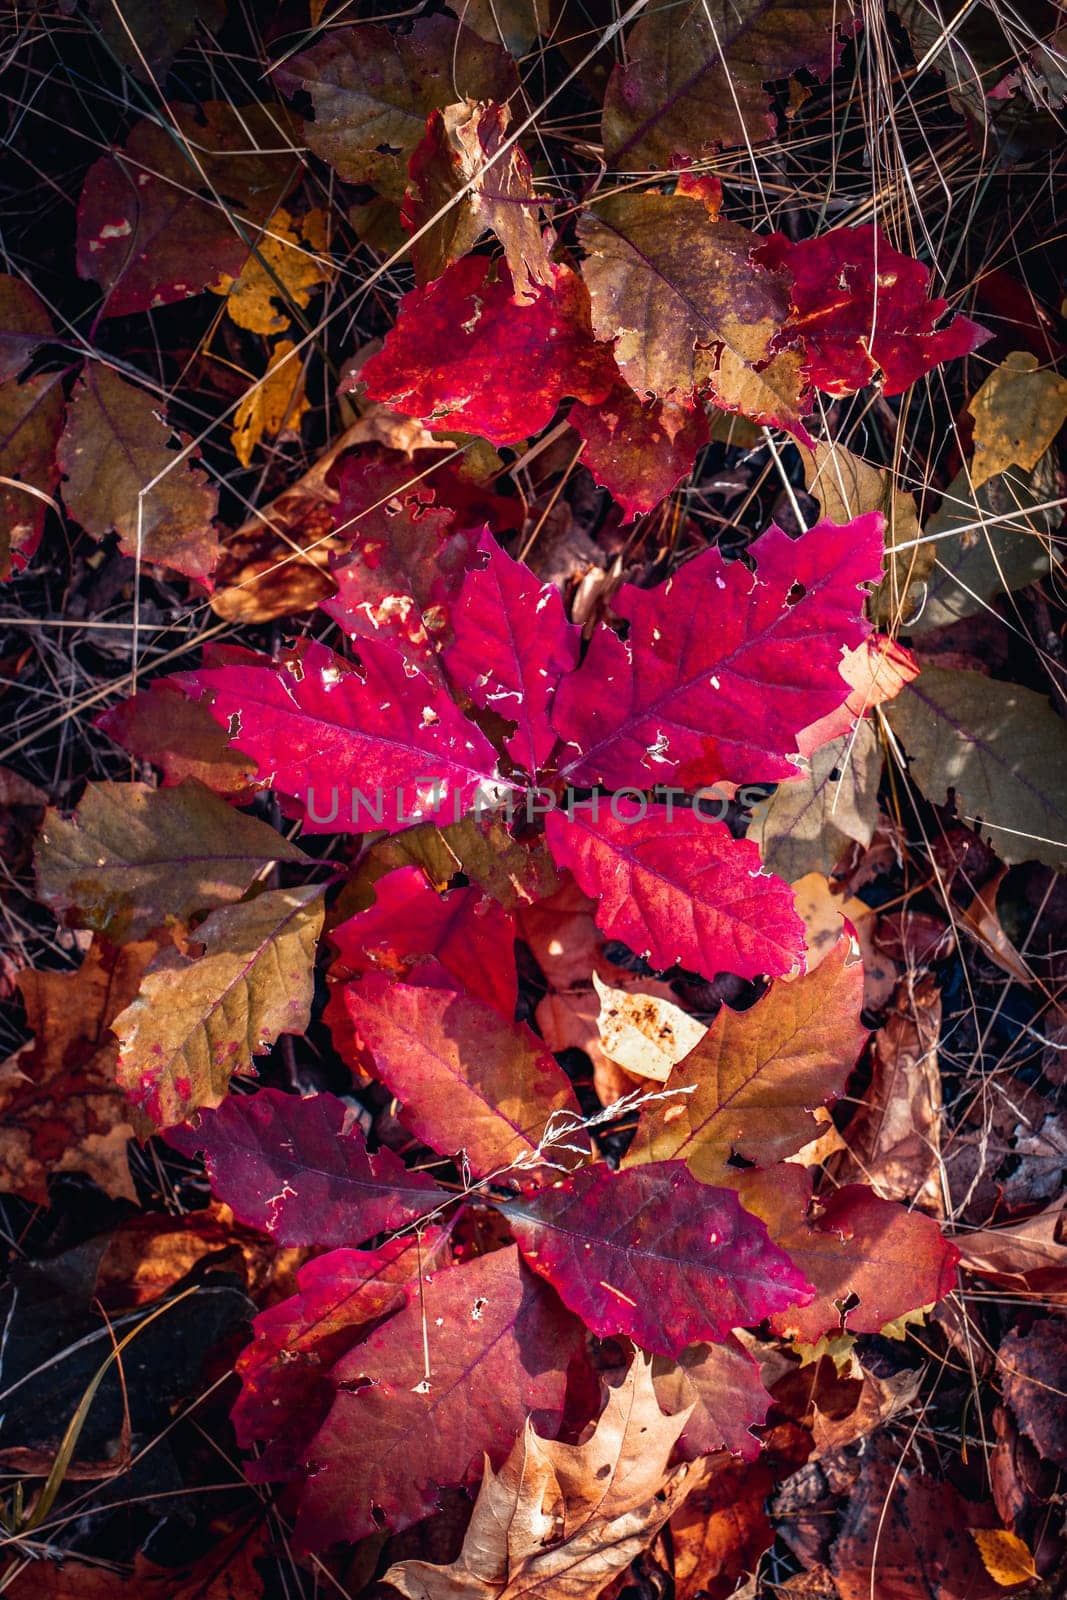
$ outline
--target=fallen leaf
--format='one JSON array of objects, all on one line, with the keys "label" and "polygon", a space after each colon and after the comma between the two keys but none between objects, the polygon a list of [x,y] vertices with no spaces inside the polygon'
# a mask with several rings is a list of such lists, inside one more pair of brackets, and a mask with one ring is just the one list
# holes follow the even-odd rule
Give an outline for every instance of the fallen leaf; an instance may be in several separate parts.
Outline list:
[{"label": "fallen leaf", "polygon": [[17,979],[34,1039],[0,1066],[0,1100],[4,1125],[0,1135],[0,1189],[23,1194],[44,1206],[48,1203],[47,1178],[50,1172],[84,1172],[113,1197],[136,1202],[137,1195],[127,1160],[128,1141],[135,1136],[125,1099],[115,1080],[117,1046],[109,1025],[135,995],[157,945],[148,941],[117,948],[97,938],[77,970],[69,972],[23,970]]},{"label": "fallen leaf", "polygon": [[234,412],[231,439],[237,457],[243,466],[249,466],[254,449],[265,437],[276,438],[283,433],[299,436],[301,420],[310,407],[305,391],[303,366],[300,359],[291,359],[299,349],[291,339],[279,339],[273,347],[265,375],[251,385]]},{"label": "fallen leaf", "polygon": [[542,1439],[529,1421],[500,1469],[487,1468],[461,1554],[449,1567],[408,1560],[388,1569],[384,1579],[410,1600],[514,1600],[520,1595],[549,1594],[561,1600],[592,1600],[637,1557],[700,1480],[699,1469],[685,1465],[668,1470],[667,1461],[687,1414],[665,1417],[660,1410],[647,1360],[637,1355],[621,1384],[608,1389],[606,1404],[589,1438],[575,1446]]},{"label": "fallen leaf", "polygon": [[267,220],[238,276],[223,273],[209,287],[226,298],[226,312],[234,323],[250,332],[267,335],[285,332],[292,325],[288,311],[275,306],[307,308],[313,290],[332,279],[334,269],[322,254],[327,245],[325,215],[314,210],[296,222],[284,207],[279,207]]},{"label": "fallen leaf", "polygon": [[185,1120],[196,1109],[220,1104],[234,1073],[251,1071],[254,1055],[263,1053],[281,1032],[302,1033],[308,1021],[312,996],[314,954],[323,916],[321,884],[294,889],[266,891],[255,899],[214,910],[195,931],[195,942],[204,948],[201,956],[184,955],[173,949],[164,950],[145,973],[138,996],[111,1024],[120,1044],[116,1078],[134,1104],[155,1127],[168,1127]]},{"label": "fallen leaf", "polygon": [[1062,1468],[1067,1467],[1067,1386],[1063,1380],[1067,1362],[1067,1317],[1053,1314],[1026,1330],[1013,1328],[1001,1342],[997,1363],[1004,1399],[1022,1430],[1043,1458]]},{"label": "fallen leaf", "polygon": [[604,1053],[627,1072],[640,1078],[666,1082],[672,1070],[704,1037],[706,1027],[669,1000],[638,990],[622,990],[605,985],[594,970],[592,980],[600,1005],[597,1026]]},{"label": "fallen leaf", "polygon": [[42,899],[74,925],[92,928],[118,944],[239,898],[272,862],[309,862],[302,851],[267,824],[241,814],[191,777],[176,788],[155,789],[139,783],[90,783],[70,820],[53,809],[46,814],[36,849],[37,884]]},{"label": "fallen leaf", "polygon": [[843,734],[811,753],[806,774],[781,782],[768,800],[757,803],[746,836],[756,842],[765,868],[792,883],[812,872],[830,875],[850,839],[867,846],[873,837],[879,815],[878,790],[882,767],[882,749],[871,721],[862,719],[852,734]]},{"label": "fallen leaf", "polygon": [[15,378],[0,384],[0,477],[8,481],[0,482],[0,581],[23,569],[36,550],[60,475],[54,456],[63,428],[65,406],[60,373],[42,373],[19,384]]},{"label": "fallen leaf", "polygon": [[1009,863],[1037,859],[1054,866],[1067,863],[1067,798],[1063,782],[1067,764],[1067,735],[1062,718],[1052,710],[1045,695],[1017,685],[988,678],[983,673],[926,666],[919,678],[886,707],[883,713],[909,757],[909,772],[930,802],[944,805],[953,790],[959,815],[991,834],[997,851]]},{"label": "fallen leaf", "polygon": [[125,555],[172,567],[208,587],[217,556],[217,538],[212,523],[217,507],[217,494],[195,463],[197,452],[177,453],[170,446],[175,431],[162,419],[161,406],[145,390],[125,380],[103,362],[89,361],[74,388],[56,458],[65,478],[62,497],[69,512],[95,540],[116,529]]},{"label": "fallen leaf", "polygon": [[1031,471],[1067,420],[1067,379],[1050,370],[1039,370],[1038,358],[1026,351],[1013,351],[988,375],[967,406],[974,420],[974,457],[970,471],[971,488],[976,489],[1014,464]]},{"label": "fallen leaf", "polygon": [[1024,1540],[1009,1530],[971,1528],[971,1532],[986,1570],[998,1585],[1007,1588],[1038,1578],[1032,1553]]}]

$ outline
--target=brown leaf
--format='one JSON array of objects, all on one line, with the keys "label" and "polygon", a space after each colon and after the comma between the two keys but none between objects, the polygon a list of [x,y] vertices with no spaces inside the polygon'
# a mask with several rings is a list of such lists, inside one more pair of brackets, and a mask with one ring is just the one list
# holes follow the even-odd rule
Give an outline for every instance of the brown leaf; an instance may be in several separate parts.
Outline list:
[{"label": "brown leaf", "polygon": [[984,1569],[970,1531],[971,1524],[981,1519],[979,1508],[968,1505],[950,1484],[895,1470],[895,1462],[874,1456],[866,1461],[855,1489],[848,1499],[842,1528],[834,1547],[832,1565],[841,1600],[871,1600],[872,1594],[886,1600],[993,1600],[999,1589]]},{"label": "brown leaf", "polygon": [[100,362],[89,361],[74,390],[56,457],[66,479],[62,496],[70,514],[97,540],[116,529],[123,553],[176,569],[208,586],[217,555],[217,541],[212,525],[218,496],[191,461],[169,447],[174,431],[161,419],[162,404]]},{"label": "brown leaf", "polygon": [[503,245],[517,300],[526,303],[551,279],[548,250],[543,240],[529,159],[517,143],[485,170],[503,145],[512,116],[507,104],[479,103],[468,98],[435,111],[428,118],[426,134],[413,153],[409,166],[410,180],[401,216],[406,228],[414,235],[411,252],[420,285],[439,277],[446,267],[470,250],[489,227]]},{"label": "brown leaf", "polygon": [[873,1040],[872,1082],[844,1134],[850,1158],[833,1168],[836,1182],[866,1181],[884,1198],[912,1201],[938,1216],[945,1215],[939,1172],[940,1125],[943,1112],[938,1054],[942,1008],[939,988],[931,976],[912,984],[903,983],[898,990],[895,1008]]},{"label": "brown leaf", "polygon": [[592,1600],[643,1550],[700,1479],[700,1469],[685,1465],[668,1472],[666,1464],[689,1412],[668,1418],[659,1410],[648,1361],[639,1354],[621,1384],[609,1389],[606,1405],[590,1437],[577,1447],[540,1439],[529,1423],[498,1473],[487,1469],[461,1554],[449,1567],[408,1560],[389,1569],[384,1578],[411,1600],[512,1600],[521,1595],[543,1594],[557,1600]]},{"label": "brown leaf", "polygon": [[308,862],[303,852],[266,823],[243,815],[192,778],[176,788],[154,789],[140,783],[90,783],[70,820],[54,810],[47,812],[36,852],[38,890],[44,902],[76,925],[93,928],[118,944],[241,897],[260,873],[274,861]]},{"label": "brown leaf", "polygon": [[1013,351],[988,375],[967,406],[974,420],[975,451],[970,473],[972,489],[976,489],[1014,464],[1031,471],[1067,419],[1067,379],[1050,370],[1040,371],[1037,357],[1026,351]]},{"label": "brown leaf", "polygon": [[0,483],[0,579],[7,579],[12,569],[24,566],[39,542],[49,502],[59,480],[59,471],[55,463],[55,449],[63,425],[64,403],[60,373],[43,373],[20,384],[14,377],[0,385],[0,477],[16,481]]},{"label": "brown leaf", "polygon": [[997,1357],[1004,1398],[1023,1431],[1043,1457],[1061,1468],[1067,1468],[1067,1316],[1055,1315],[1035,1324],[1027,1333],[1014,1329],[1003,1340]]},{"label": "brown leaf", "polygon": [[135,1135],[125,1099],[115,1080],[116,1044],[108,1025],[136,994],[146,965],[156,949],[154,942],[128,944],[119,950],[98,938],[76,972],[23,971],[18,978],[34,1040],[0,1067],[0,1188],[47,1204],[47,1174],[68,1171],[85,1172],[112,1197],[137,1200],[127,1161],[127,1143]]}]

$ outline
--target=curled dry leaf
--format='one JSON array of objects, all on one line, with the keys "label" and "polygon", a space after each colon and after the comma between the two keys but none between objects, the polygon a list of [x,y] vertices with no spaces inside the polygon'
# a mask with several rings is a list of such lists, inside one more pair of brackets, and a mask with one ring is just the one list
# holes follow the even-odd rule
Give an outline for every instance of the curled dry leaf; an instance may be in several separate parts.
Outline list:
[{"label": "curled dry leaf", "polygon": [[135,1135],[125,1098],[115,1081],[117,1046],[109,1025],[134,998],[157,945],[148,941],[116,947],[98,937],[75,972],[22,971],[17,979],[34,1039],[0,1066],[0,1107],[4,1123],[0,1136],[0,1188],[46,1205],[48,1172],[85,1172],[111,1196],[133,1201],[137,1198],[127,1159],[128,1141]]},{"label": "curled dry leaf", "polygon": [[621,1384],[608,1389],[606,1404],[589,1438],[575,1447],[541,1438],[529,1422],[499,1470],[487,1469],[461,1553],[449,1567],[409,1560],[389,1569],[384,1578],[410,1600],[512,1600],[535,1593],[551,1594],[561,1600],[593,1600],[647,1545],[701,1479],[700,1468],[684,1465],[668,1470],[667,1461],[687,1418],[687,1411],[668,1417],[661,1412],[647,1359],[637,1355]]}]

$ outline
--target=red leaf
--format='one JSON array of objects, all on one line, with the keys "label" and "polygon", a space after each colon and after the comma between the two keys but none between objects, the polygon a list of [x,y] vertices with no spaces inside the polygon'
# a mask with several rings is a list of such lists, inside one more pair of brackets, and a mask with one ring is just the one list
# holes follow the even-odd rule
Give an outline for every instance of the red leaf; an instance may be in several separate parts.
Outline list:
[{"label": "red leaf", "polygon": [[349,637],[391,641],[406,658],[434,674],[438,671],[435,648],[448,628],[448,603],[457,595],[464,571],[472,557],[476,534],[455,531],[455,511],[436,503],[434,491],[419,479],[419,467],[398,452],[350,457],[339,468],[335,523],[352,541],[351,551],[331,570],[338,594],[321,602],[321,608],[334,619]]},{"label": "red leaf", "polygon": [[709,977],[726,970],[748,978],[763,974],[780,975],[797,969],[803,960],[804,928],[795,910],[793,892],[782,880],[761,873],[758,846],[747,840],[734,840],[723,823],[695,818],[693,812],[633,800],[601,796],[586,804],[597,805],[597,818],[585,817],[575,805],[573,820],[557,810],[546,817],[546,836],[557,863],[570,869],[582,889],[599,900],[595,922],[610,938],[619,939],[663,970],[677,963]]},{"label": "red leaf", "polygon": [[329,937],[337,953],[332,974],[353,977],[378,968],[410,982],[419,982],[420,962],[431,959],[472,996],[491,1005],[510,1022],[514,1015],[518,989],[514,947],[514,926],[511,916],[498,902],[472,886],[458,887],[440,895],[428,882],[421,868],[413,866],[392,871],[375,882],[376,903],[332,929]]},{"label": "red leaf", "polygon": [[242,1450],[262,1445],[260,1453],[246,1463],[247,1474],[255,1483],[298,1477],[308,1444],[327,1415],[335,1392],[329,1378],[329,1369],[361,1339],[373,1324],[403,1308],[422,1270],[434,1270],[441,1234],[432,1228],[391,1240],[373,1252],[339,1248],[306,1263],[297,1273],[298,1293],[258,1314],[253,1323],[253,1342],[244,1349],[235,1366],[243,1387],[230,1415]]},{"label": "red leaf", "polygon": [[483,566],[467,572],[453,615],[455,638],[444,654],[446,667],[455,685],[480,708],[489,708],[516,725],[516,731],[504,743],[517,765],[533,778],[558,741],[547,716],[561,678],[578,664],[580,629],[567,621],[558,588],[540,584],[526,566],[509,558],[486,530],[478,545],[478,554],[486,558]]},{"label": "red leaf", "polygon": [[232,748],[225,734],[205,706],[188,698],[168,679],[156,679],[136,695],[113,706],[96,718],[93,725],[141,760],[150,762],[162,769],[164,786],[177,785],[192,776],[219,794],[247,799],[256,764]]},{"label": "red leaf", "polygon": [[359,372],[369,396],[440,429],[459,428],[500,444],[512,444],[540,431],[551,419],[565,395],[596,403],[606,395],[615,380],[610,350],[593,339],[587,292],[580,278],[567,267],[552,265],[553,285],[527,304],[516,304],[507,267],[480,256],[467,256],[451,265],[437,281],[406,294],[382,349]]},{"label": "red leaf", "polygon": [[682,1162],[663,1162],[615,1174],[602,1164],[585,1167],[555,1186],[501,1206],[529,1264],[552,1283],[566,1303],[601,1337],[625,1334],[649,1352],[674,1357],[692,1342],[724,1340],[733,1328],[757,1323],[769,1314],[805,1300],[811,1291],[803,1276],[761,1227],[753,1228],[733,1191],[710,1189],[694,1180]]},{"label": "red leaf", "polygon": [[871,630],[862,613],[861,585],[879,578],[883,544],[883,518],[870,512],[843,526],[822,521],[794,542],[773,524],[750,548],[757,572],[710,549],[653,590],[625,585],[612,602],[617,613],[631,623],[626,644],[604,624],[595,632],[583,664],[563,682],[553,710],[553,725],[576,752],[564,772],[575,781],[613,785],[668,783],[676,777],[688,787],[721,779],[764,781],[796,776],[796,766],[786,758],[795,752],[800,731],[841,705],[850,690],[840,671],[842,649],[858,646]]},{"label": "red leaf", "polygon": [[266,658],[176,675],[173,680],[189,693],[206,695],[212,716],[231,731],[231,745],[256,759],[261,780],[302,807],[306,832],[361,831],[376,825],[395,831],[436,813],[444,820],[458,820],[471,806],[482,784],[494,781],[496,753],[481,732],[467,721],[439,687],[388,645],[364,640],[359,647],[363,672],[316,641],[306,641],[277,666]]},{"label": "red leaf", "polygon": [[992,337],[989,331],[959,315],[940,330],[934,331],[949,303],[941,298],[928,299],[930,268],[892,248],[875,224],[836,228],[819,237],[795,243],[777,232],[757,251],[757,259],[769,267],[786,267],[793,277],[792,312],[777,341],[783,346],[799,336],[804,344],[806,377],[819,388],[837,397],[853,393],[882,374],[883,392],[890,397],[903,391],[939,363],[966,355]]},{"label": "red leaf", "polygon": [[516,1250],[508,1248],[424,1277],[421,1294],[335,1365],[331,1376],[339,1387],[330,1413],[308,1450],[312,1468],[302,1499],[295,1537],[303,1548],[360,1539],[385,1527],[401,1529],[434,1511],[440,1490],[470,1482],[480,1475],[485,1453],[498,1465],[531,1413],[540,1432],[555,1430],[561,1414],[566,1371],[581,1330],[537,1279],[523,1271]]},{"label": "red leaf", "polygon": [[280,1245],[330,1247],[353,1243],[432,1212],[450,1196],[427,1178],[407,1171],[398,1157],[385,1148],[370,1156],[360,1129],[352,1121],[355,1114],[331,1094],[322,1093],[303,1099],[267,1087],[250,1096],[230,1095],[215,1111],[201,1111],[197,1124],[168,1129],[166,1140],[187,1155],[203,1152],[215,1195],[232,1208],[238,1220],[268,1232]]},{"label": "red leaf", "polygon": [[475,1178],[488,1178],[522,1161],[527,1172],[542,1164],[535,1156],[543,1139],[563,1123],[568,1130],[565,1142],[545,1152],[544,1160],[559,1160],[589,1151],[588,1135],[577,1126],[581,1115],[569,1079],[526,1024],[506,1022],[484,1002],[451,991],[392,982],[382,974],[372,972],[344,992],[349,1014],[357,1035],[374,1056],[376,1073],[402,1102],[402,1119],[424,1143],[448,1157],[462,1150]]},{"label": "red leaf", "polygon": [[594,407],[578,402],[572,407],[567,420],[586,441],[581,460],[599,484],[603,485],[620,504],[626,521],[655,508],[692,469],[698,452],[709,442],[708,420],[703,406],[684,405],[669,401],[645,402],[621,379],[604,401]]},{"label": "red leaf", "polygon": [[[771,1235],[815,1285],[816,1299],[777,1310],[770,1323],[775,1332],[814,1343],[824,1334],[844,1328],[853,1333],[874,1333],[901,1315],[942,1299],[954,1286],[959,1250],[943,1237],[935,1219],[881,1198],[863,1185],[851,1185],[835,1191],[818,1217],[809,1218],[813,1182],[806,1168],[786,1163],[765,1171],[740,1174],[739,1191],[746,1207],[765,1221]],[[851,1295],[858,1297],[858,1306],[842,1314],[839,1306]]]},{"label": "red leaf", "polygon": [[[136,123],[122,149],[100,159],[88,171],[78,204],[76,268],[80,277],[98,282],[105,294],[103,314],[109,317],[141,312],[198,294],[225,274],[238,277],[249,255],[246,232],[232,222],[217,198],[220,192],[235,200],[244,218],[266,220],[300,171],[298,159],[281,148],[279,108],[253,105],[239,108],[218,101],[205,103],[199,114],[188,106],[173,103],[169,109],[183,137],[152,119]],[[197,191],[211,184],[217,192],[203,197]],[[196,150],[187,152],[183,136]]]},{"label": "red leaf", "polygon": [[679,1441],[679,1455],[688,1460],[724,1449],[749,1461],[758,1458],[761,1443],[750,1430],[764,1421],[772,1401],[761,1381],[759,1365],[732,1334],[720,1344],[699,1343],[681,1351],[675,1364],[657,1357],[652,1366],[657,1400],[671,1416],[691,1405],[693,1409]]}]

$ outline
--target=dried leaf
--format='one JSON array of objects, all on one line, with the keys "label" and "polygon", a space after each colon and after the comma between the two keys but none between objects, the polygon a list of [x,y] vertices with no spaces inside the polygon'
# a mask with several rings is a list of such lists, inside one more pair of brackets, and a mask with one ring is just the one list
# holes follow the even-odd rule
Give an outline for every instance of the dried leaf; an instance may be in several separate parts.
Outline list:
[{"label": "dried leaf", "polygon": [[541,1439],[529,1422],[499,1471],[487,1468],[462,1551],[449,1567],[409,1559],[389,1569],[384,1578],[410,1600],[516,1600],[520,1595],[549,1594],[561,1600],[592,1600],[641,1553],[699,1480],[698,1470],[684,1466],[668,1471],[667,1462],[687,1413],[668,1418],[661,1414],[647,1361],[637,1356],[621,1384],[608,1390],[606,1405],[590,1437],[577,1447]]},{"label": "dried leaf", "polygon": [[791,983],[778,983],[748,1011],[737,1013],[724,1006],[699,1044],[674,1070],[667,1082],[668,1097],[645,1107],[625,1165],[681,1159],[705,1183],[732,1184],[739,1176],[732,1158],[768,1165],[797,1150],[820,1131],[813,1111],[840,1095],[867,1035],[859,1019],[862,1002],[862,967],[858,962],[846,966],[850,942],[844,938],[811,974]]},{"label": "dried leaf", "polygon": [[333,268],[320,254],[326,247],[325,216],[313,210],[296,223],[285,208],[280,206],[267,221],[251,253],[236,277],[223,272],[210,288],[226,297],[227,314],[241,328],[267,336],[288,330],[291,317],[273,303],[276,299],[283,306],[307,307],[313,290],[332,279]]},{"label": "dried leaf", "polygon": [[303,366],[300,359],[293,359],[299,348],[291,339],[280,339],[273,347],[265,376],[251,386],[234,411],[231,441],[238,459],[244,467],[249,466],[253,451],[265,436],[276,438],[282,434],[299,436],[301,420],[310,407],[305,391]]},{"label": "dried leaf", "polygon": [[187,779],[179,788],[153,789],[138,783],[89,783],[72,818],[65,819],[53,809],[46,816],[36,851],[37,885],[43,900],[77,926],[90,927],[118,943],[143,936],[152,930],[238,899],[271,861],[308,862],[303,852],[263,822],[240,814],[194,779]]},{"label": "dried leaf", "polygon": [[1067,380],[1050,370],[1041,371],[1036,357],[1025,350],[1010,353],[986,378],[967,406],[974,420],[974,457],[969,475],[973,490],[1013,465],[1032,470],[1067,420]]},{"label": "dried leaf", "polygon": [[1067,770],[1067,730],[1043,694],[970,671],[958,671],[930,666],[883,711],[908,756],[910,773],[932,804],[944,804],[954,790],[957,810],[966,821],[980,822],[983,831],[991,834],[998,853],[1009,863],[1038,859],[1056,867],[1067,862],[1067,795],[1064,791],[1064,775]]},{"label": "dried leaf", "polygon": [[971,1532],[986,1570],[998,1585],[1007,1588],[1032,1580],[1038,1576],[1031,1551],[1024,1540],[1010,1530],[971,1528]]},{"label": "dried leaf", "polygon": [[594,970],[592,980],[600,1005],[597,1026],[604,1053],[627,1072],[641,1078],[666,1082],[674,1066],[696,1046],[708,1030],[680,1007],[657,995],[615,988],[603,983]]},{"label": "dried leaf", "polygon": [[144,390],[126,381],[102,362],[89,361],[75,387],[56,457],[65,477],[63,497],[68,510],[93,538],[102,539],[115,528],[125,555],[172,567],[207,586],[217,557],[217,540],[212,524],[218,496],[193,461],[196,455],[179,454],[170,447],[175,432],[163,419],[160,405]]},{"label": "dried leaf", "polygon": [[779,784],[774,794],[754,808],[746,836],[758,844],[764,867],[792,883],[814,870],[829,875],[851,839],[865,846],[871,842],[879,817],[878,792],[882,766],[882,750],[870,720],[861,720],[854,734],[841,736],[822,746],[810,756],[807,774]]},{"label": "dried leaf", "polygon": [[60,373],[42,373],[20,384],[13,377],[0,385],[0,477],[12,481],[0,482],[0,581],[25,567],[35,551],[43,531],[46,514],[61,474],[54,458],[63,426],[65,406]]},{"label": "dried leaf", "polygon": [[113,1197],[136,1202],[137,1196],[127,1161],[127,1144],[134,1134],[125,1100],[115,1081],[117,1046],[108,1028],[118,1013],[133,1000],[156,946],[149,941],[117,948],[97,939],[75,972],[23,970],[17,979],[34,1039],[0,1067],[0,1107],[4,1119],[0,1137],[0,1189],[25,1195],[40,1204],[48,1204],[47,1177],[53,1172],[84,1172]]}]

